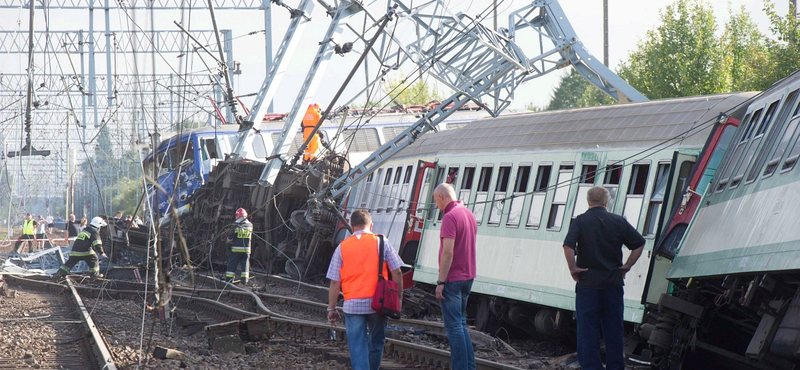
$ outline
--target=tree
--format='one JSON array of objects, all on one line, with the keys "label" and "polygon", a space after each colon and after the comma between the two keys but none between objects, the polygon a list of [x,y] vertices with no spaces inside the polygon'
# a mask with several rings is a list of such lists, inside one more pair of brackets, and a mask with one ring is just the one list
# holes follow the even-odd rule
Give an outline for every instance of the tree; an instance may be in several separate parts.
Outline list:
[{"label": "tree", "polygon": [[397,78],[388,80],[383,87],[385,93],[389,96],[391,100],[398,104],[407,105],[426,104],[432,101],[436,101],[440,100],[438,94],[434,88],[428,85],[427,80],[420,78],[415,82],[409,81],[407,77],[401,78]]},{"label": "tree", "polygon": [[764,0],[764,10],[770,20],[770,29],[772,33],[776,35],[777,39],[768,41],[769,58],[769,64],[762,69],[764,75],[767,81],[771,84],[789,75],[800,68],[800,23],[796,16],[796,9],[790,5],[789,13],[785,18],[776,13],[774,6],[771,0]]},{"label": "tree", "polygon": [[589,88],[595,88],[574,68],[570,68],[570,72],[562,76],[558,85],[553,93],[549,104],[547,105],[546,110],[556,110],[573,108],[584,107],[582,100],[585,91]]},{"label": "tree", "polygon": [[763,68],[770,64],[767,46],[767,39],[759,30],[742,5],[738,12],[729,11],[730,17],[724,28],[721,42],[722,70],[727,91],[740,91],[765,90],[772,82],[764,76]]},{"label": "tree", "polygon": [[720,78],[722,74],[722,65],[719,44],[715,37],[717,27],[712,8],[704,2],[695,2],[688,0],[678,0],[672,5],[667,6],[661,14],[661,25],[648,32],[646,38],[638,43],[637,48],[620,67],[619,75],[646,96],[651,99],[711,94],[725,91],[724,79]]}]

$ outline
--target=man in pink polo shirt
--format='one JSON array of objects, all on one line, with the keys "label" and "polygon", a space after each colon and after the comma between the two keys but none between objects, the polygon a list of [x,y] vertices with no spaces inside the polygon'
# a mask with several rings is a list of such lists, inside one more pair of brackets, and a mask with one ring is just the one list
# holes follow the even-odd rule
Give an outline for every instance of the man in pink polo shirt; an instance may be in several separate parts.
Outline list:
[{"label": "man in pink polo shirt", "polygon": [[451,350],[451,370],[474,370],[476,366],[473,349],[466,322],[466,310],[467,302],[476,273],[476,239],[477,225],[476,220],[472,212],[456,199],[456,195],[452,186],[446,183],[438,185],[434,192],[434,198],[436,205],[444,214],[441,225],[440,235],[439,272],[436,291],[436,297],[440,302],[445,327]]}]

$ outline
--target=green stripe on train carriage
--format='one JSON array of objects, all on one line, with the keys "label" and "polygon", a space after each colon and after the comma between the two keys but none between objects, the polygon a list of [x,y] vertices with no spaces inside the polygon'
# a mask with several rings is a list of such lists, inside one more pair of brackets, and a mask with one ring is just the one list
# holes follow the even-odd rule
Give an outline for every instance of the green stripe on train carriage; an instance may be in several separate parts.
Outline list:
[{"label": "green stripe on train carriage", "polygon": [[[499,295],[503,297],[550,307],[575,311],[575,290],[568,290],[532,284],[512,282],[496,279],[488,279],[484,277],[478,277],[473,283],[472,292],[493,295]],[[639,323],[643,319],[644,307],[639,300],[624,299],[625,308],[624,315],[624,321]],[[414,272],[414,280],[433,283],[438,279],[438,270],[424,267],[416,266]]]},{"label": "green stripe on train carriage", "polygon": [[721,251],[684,256],[678,255],[673,262],[667,278],[672,279],[745,273],[790,270],[800,269],[800,246],[796,240],[759,246],[739,248]]}]

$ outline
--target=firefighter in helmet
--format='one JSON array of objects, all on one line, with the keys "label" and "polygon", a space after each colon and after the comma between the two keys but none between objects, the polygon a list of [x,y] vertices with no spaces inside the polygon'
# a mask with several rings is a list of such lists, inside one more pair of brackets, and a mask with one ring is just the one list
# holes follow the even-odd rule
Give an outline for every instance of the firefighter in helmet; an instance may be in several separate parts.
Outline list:
[{"label": "firefighter in helmet", "polygon": [[99,265],[99,260],[95,252],[105,259],[106,255],[103,251],[101,238],[99,232],[101,227],[107,226],[107,222],[100,217],[94,217],[89,223],[87,227],[78,234],[73,244],[68,261],[60,267],[56,279],[60,280],[69,273],[74,265],[81,261],[85,261],[89,268],[90,278],[103,277],[98,273]]},{"label": "firefighter in helmet", "polygon": [[237,267],[241,269],[240,275],[242,283],[246,284],[249,277],[249,258],[251,250],[251,237],[253,230],[253,225],[247,218],[247,211],[243,208],[238,208],[235,214],[236,219],[233,225],[233,230],[227,240],[231,246],[229,251],[226,275],[226,281],[233,282]]}]

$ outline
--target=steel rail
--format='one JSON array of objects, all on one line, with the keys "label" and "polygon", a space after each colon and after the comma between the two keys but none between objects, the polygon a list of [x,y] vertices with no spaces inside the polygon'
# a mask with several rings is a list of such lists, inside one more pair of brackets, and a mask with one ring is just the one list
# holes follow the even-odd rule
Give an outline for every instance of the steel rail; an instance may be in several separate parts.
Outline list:
[{"label": "steel rail", "polygon": [[[117,367],[113,360],[113,357],[102,336],[94,323],[79,294],[75,285],[71,280],[67,279],[66,285],[58,284],[50,282],[29,279],[13,275],[3,275],[4,279],[16,285],[22,286],[33,289],[48,291],[57,295],[63,295],[68,302],[77,308],[77,312],[79,316],[81,325],[86,335],[82,335],[84,344],[90,358],[92,368],[106,370],[117,370]],[[63,293],[67,292],[71,293],[64,295]]]},{"label": "steel rail", "polygon": [[[345,328],[333,326],[327,323],[318,322],[261,314],[240,309],[221,302],[206,298],[184,291],[185,287],[180,287],[172,293],[178,307],[213,316],[222,322],[205,326],[208,335],[228,335],[233,332],[252,341],[269,339],[277,337],[294,339],[311,337],[321,340],[332,340],[341,342],[345,340]],[[423,367],[449,369],[450,352],[396,339],[387,339],[386,353],[391,357]],[[113,298],[140,297],[142,290],[111,289],[85,286],[73,286],[71,290],[99,294],[105,294]],[[483,359],[476,359],[477,369],[517,370],[517,367]],[[18,278],[32,285],[41,285],[62,290],[69,289],[61,284]],[[141,283],[116,281],[115,284],[131,287]],[[241,292],[227,291],[242,297],[249,297]],[[219,291],[204,289],[206,293],[212,292],[219,294]]]},{"label": "steel rail", "polygon": [[[287,305],[293,311],[324,317],[327,313],[327,304],[293,297],[264,293],[257,293],[245,288],[232,284],[228,284],[213,277],[202,275],[196,275],[195,278],[222,288],[218,289],[195,288],[183,286],[172,287],[174,292],[190,293],[202,297],[215,300],[222,296],[231,297],[239,301],[251,300],[248,304],[252,307],[252,311],[264,315],[292,320],[292,317],[277,313],[266,306],[264,302],[268,301],[274,304]],[[443,323],[403,318],[389,321],[390,327],[408,327],[414,330],[421,330],[430,335],[445,337],[446,333]],[[499,348],[499,341],[490,335],[474,329],[469,329],[471,339],[476,346],[487,348]],[[144,290],[144,284],[131,281],[113,281],[113,285],[120,289],[133,290]],[[323,293],[327,300],[327,289],[325,288],[304,283],[300,283],[302,289],[316,296]],[[297,285],[298,282],[277,276],[268,275],[266,280],[281,284]],[[151,285],[148,290],[153,290]]]}]

